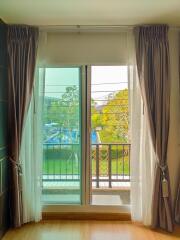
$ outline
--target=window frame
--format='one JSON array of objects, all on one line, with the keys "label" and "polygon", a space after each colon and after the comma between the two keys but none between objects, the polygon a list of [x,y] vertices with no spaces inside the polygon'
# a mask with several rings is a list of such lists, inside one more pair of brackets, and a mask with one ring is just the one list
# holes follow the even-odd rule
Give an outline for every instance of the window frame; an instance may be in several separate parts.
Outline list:
[{"label": "window frame", "polygon": [[74,204],[42,203],[42,213],[69,213],[67,212],[82,213],[84,212],[89,213],[122,213],[129,214],[131,210],[131,205],[115,205],[117,206],[109,205],[91,205],[91,181],[90,177],[91,167],[90,161],[91,157],[90,152],[90,144],[91,122],[91,66],[119,66],[123,64],[105,64],[95,64],[87,65],[65,64],[48,65],[47,68],[66,68],[77,67],[81,69],[81,117],[81,144],[82,142],[81,149],[81,204]]}]

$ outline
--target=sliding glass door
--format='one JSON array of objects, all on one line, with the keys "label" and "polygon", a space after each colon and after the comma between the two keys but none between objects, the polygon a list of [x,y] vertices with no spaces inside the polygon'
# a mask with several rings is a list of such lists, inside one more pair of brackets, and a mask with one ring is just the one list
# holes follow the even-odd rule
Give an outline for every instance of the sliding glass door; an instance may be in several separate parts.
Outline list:
[{"label": "sliding glass door", "polygon": [[81,154],[81,67],[68,67],[64,68],[45,68],[45,85],[44,96],[43,119],[43,151],[44,155],[43,164],[43,202],[46,203],[71,204],[81,204],[81,183],[82,179],[81,172],[82,161]]},{"label": "sliding glass door", "polygon": [[72,205],[81,205],[76,208],[88,211],[94,209],[98,210],[104,206],[108,207],[110,212],[111,207],[130,206],[130,146],[129,123],[128,76],[128,66],[85,66],[83,67],[73,67],[45,68],[45,79],[43,117],[43,151],[44,155],[43,164],[43,201],[44,205],[58,205],[62,207]]},{"label": "sliding glass door", "polygon": [[113,206],[128,205],[130,204],[130,146],[129,123],[128,76],[128,66],[91,66],[90,71],[91,80],[90,89],[90,101],[91,113],[89,117],[91,122],[91,151],[90,155],[91,169],[90,179],[91,183],[91,199],[90,203],[93,205],[109,205]]}]

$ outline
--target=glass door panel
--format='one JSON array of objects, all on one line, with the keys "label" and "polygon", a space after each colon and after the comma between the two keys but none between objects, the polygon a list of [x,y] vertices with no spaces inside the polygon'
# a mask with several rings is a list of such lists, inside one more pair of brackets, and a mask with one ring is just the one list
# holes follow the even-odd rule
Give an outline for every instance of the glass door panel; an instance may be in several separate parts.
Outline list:
[{"label": "glass door panel", "polygon": [[43,163],[43,203],[70,204],[81,204],[81,68],[77,67],[67,67],[65,68],[45,68],[45,87],[44,96],[43,119],[43,152],[44,156]]},{"label": "glass door panel", "polygon": [[91,69],[91,107],[91,165],[91,205],[112,205],[114,206],[125,205],[130,205],[130,148],[129,125],[129,111],[128,88],[128,66],[92,66]]}]

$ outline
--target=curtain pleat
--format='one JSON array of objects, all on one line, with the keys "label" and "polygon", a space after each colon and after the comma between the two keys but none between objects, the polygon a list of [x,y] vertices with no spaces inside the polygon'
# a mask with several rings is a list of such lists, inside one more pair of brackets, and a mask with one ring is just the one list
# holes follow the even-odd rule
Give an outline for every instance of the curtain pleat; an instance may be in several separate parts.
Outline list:
[{"label": "curtain pleat", "polygon": [[21,176],[22,172],[21,167],[21,162],[19,158],[22,134],[24,121],[25,117],[31,98],[34,79],[35,63],[36,59],[38,36],[38,29],[34,27],[27,26],[13,25],[9,25],[7,32],[8,63],[8,152],[10,164],[9,171],[9,179],[10,201],[10,212],[11,224],[13,227],[17,227],[21,226],[22,222],[22,189]]},{"label": "curtain pleat", "polygon": [[152,227],[157,228],[159,227],[168,231],[173,232],[173,226],[171,202],[171,192],[170,187],[169,172],[167,164],[167,150],[169,131],[170,107],[170,88],[169,53],[168,30],[168,26],[164,25],[154,25],[152,26],[140,26],[135,28],[136,56],[139,79],[141,91],[149,125],[153,146],[156,156],[155,180],[152,207]]},{"label": "curtain pleat", "polygon": [[175,208],[175,219],[176,223],[179,223],[180,225],[180,180],[179,182],[177,194],[177,196]]}]

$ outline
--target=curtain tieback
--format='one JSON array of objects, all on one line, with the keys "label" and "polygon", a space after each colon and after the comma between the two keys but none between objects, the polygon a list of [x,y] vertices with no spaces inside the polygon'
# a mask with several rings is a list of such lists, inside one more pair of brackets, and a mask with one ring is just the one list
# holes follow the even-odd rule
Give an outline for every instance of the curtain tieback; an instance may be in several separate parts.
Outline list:
[{"label": "curtain tieback", "polygon": [[163,166],[159,164],[158,165],[159,167],[162,172],[163,177],[162,178],[161,182],[162,186],[162,190],[163,198],[165,198],[169,197],[169,190],[168,181],[166,177],[166,174],[167,164],[163,165]]},{"label": "curtain tieback", "polygon": [[13,158],[9,156],[9,159],[12,165],[14,165],[17,169],[18,171],[18,175],[22,175],[22,167],[21,163],[16,162]]}]

